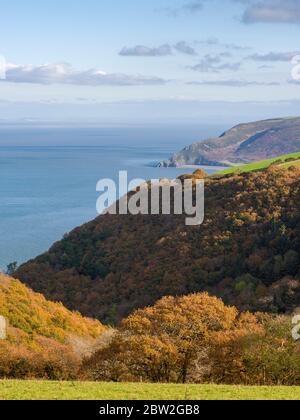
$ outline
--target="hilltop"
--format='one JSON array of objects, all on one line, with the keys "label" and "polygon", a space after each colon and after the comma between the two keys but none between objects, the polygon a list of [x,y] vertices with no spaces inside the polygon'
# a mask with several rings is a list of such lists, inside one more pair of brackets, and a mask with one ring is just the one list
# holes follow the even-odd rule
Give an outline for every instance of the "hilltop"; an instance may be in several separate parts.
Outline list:
[{"label": "hilltop", "polygon": [[62,302],[70,309],[75,309],[88,316],[95,317],[106,323],[114,323],[130,314],[135,309],[151,305],[165,295],[183,295],[195,292],[206,291],[223,299],[226,304],[235,304],[240,310],[264,311],[280,313],[292,312],[300,304],[300,215],[299,210],[300,188],[300,168],[283,169],[273,166],[263,171],[222,176],[218,179],[206,178],[206,205],[204,225],[189,228],[184,224],[185,217],[177,215],[136,216],[104,215],[76,229],[57,243],[46,253],[20,267],[17,276],[36,291],[43,293],[49,299]]},{"label": "hilltop", "polygon": [[300,166],[300,152],[292,154],[277,157],[272,159],[265,160],[251,163],[251,164],[242,165],[238,165],[233,167],[228,168],[213,175],[215,177],[219,177],[225,175],[244,173],[263,170],[268,168],[272,165],[276,166],[280,169],[281,168],[288,168],[292,166],[296,167]]},{"label": "hilltop", "polygon": [[195,143],[187,147],[180,152],[175,154],[168,160],[160,163],[160,166],[171,167],[180,167],[188,165],[231,166],[237,164],[245,164],[261,160],[270,159],[283,155],[299,152],[300,148],[300,117],[296,118],[286,118],[267,120],[237,125],[224,133],[219,137]]}]

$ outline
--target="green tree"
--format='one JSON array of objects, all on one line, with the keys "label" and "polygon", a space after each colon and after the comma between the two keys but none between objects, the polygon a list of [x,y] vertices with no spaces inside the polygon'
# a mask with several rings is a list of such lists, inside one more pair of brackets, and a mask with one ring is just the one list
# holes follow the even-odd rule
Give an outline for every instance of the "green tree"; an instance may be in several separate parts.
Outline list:
[{"label": "green tree", "polygon": [[16,271],[18,267],[18,263],[17,262],[13,262],[7,265],[6,274],[10,276],[13,276]]}]

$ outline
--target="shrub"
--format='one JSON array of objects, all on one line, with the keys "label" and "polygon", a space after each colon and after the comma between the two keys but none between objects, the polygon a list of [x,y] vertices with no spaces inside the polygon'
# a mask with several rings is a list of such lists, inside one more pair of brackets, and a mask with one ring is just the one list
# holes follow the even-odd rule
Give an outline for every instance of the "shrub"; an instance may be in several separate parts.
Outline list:
[{"label": "shrub", "polygon": [[15,379],[32,379],[34,378],[50,380],[68,380],[77,379],[80,362],[69,347],[56,343],[51,340],[47,340],[43,345],[41,349],[37,350],[11,344],[7,342],[1,343],[0,350],[0,378]]}]

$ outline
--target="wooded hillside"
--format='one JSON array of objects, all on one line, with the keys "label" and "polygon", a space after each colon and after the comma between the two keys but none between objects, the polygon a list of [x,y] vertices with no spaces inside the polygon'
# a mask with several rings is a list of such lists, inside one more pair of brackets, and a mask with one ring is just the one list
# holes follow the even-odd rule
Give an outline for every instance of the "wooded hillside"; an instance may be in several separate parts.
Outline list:
[{"label": "wooded hillside", "polygon": [[195,292],[207,291],[222,298],[226,304],[233,304],[243,310],[283,313],[291,311],[300,304],[300,168],[281,169],[271,167],[265,171],[224,176],[220,179],[206,179],[205,223],[196,227],[186,227],[183,216],[119,216],[106,215],[76,229],[51,248],[49,252],[22,266],[17,273],[18,277],[35,290],[43,293],[49,299],[63,302],[67,307],[109,323],[113,323],[125,317],[135,309],[152,304],[165,295],[183,295]]}]

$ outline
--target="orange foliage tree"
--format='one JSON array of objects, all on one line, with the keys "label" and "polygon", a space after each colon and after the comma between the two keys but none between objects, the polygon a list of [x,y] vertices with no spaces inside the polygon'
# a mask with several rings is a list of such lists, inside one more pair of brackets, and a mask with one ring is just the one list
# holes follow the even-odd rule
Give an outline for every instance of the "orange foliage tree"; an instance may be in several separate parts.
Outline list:
[{"label": "orange foliage tree", "polygon": [[240,318],[235,308],[225,306],[221,300],[215,297],[211,297],[206,293],[181,297],[166,297],[160,300],[155,306],[137,311],[122,322],[117,333],[108,347],[100,350],[85,363],[85,370],[90,378],[97,380],[124,381],[175,382],[180,383],[195,382],[201,382],[210,377],[211,372],[222,372],[212,366],[217,358],[221,361],[221,366],[225,366],[224,361],[228,362],[230,351],[224,352],[215,350],[225,347],[230,348],[237,339],[248,334],[259,334],[261,330],[254,315],[245,314]]}]

